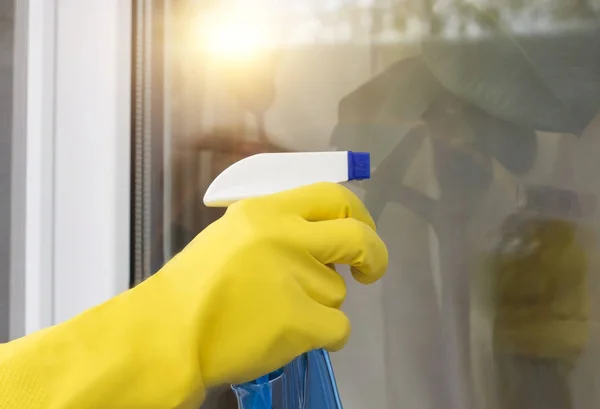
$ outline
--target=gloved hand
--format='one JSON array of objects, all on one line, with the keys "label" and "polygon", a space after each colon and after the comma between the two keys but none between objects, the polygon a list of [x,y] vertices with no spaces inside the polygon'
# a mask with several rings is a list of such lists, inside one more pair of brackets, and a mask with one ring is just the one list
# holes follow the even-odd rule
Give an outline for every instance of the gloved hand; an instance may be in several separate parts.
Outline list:
[{"label": "gloved hand", "polygon": [[317,184],[285,192],[239,202],[229,208],[225,216],[207,228],[159,272],[135,288],[62,324],[36,333],[0,347],[0,409],[137,409],[199,408],[206,388],[220,384],[247,381],[277,369],[304,352],[321,347],[335,351],[344,345],[350,333],[349,319],[339,310],[346,293],[344,280],[333,268],[334,263],[351,264],[354,278],[363,283],[371,283],[380,278],[386,270],[388,257],[385,245],[376,234],[372,219],[358,198],[345,188],[332,184]]}]

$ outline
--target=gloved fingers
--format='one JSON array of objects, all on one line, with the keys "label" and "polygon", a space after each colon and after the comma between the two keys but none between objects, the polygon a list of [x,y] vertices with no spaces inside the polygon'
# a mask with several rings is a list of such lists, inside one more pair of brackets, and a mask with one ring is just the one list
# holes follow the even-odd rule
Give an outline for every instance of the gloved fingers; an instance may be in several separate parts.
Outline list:
[{"label": "gloved fingers", "polygon": [[375,224],[367,209],[360,199],[351,191],[347,188],[338,184],[324,182],[305,186],[268,196],[263,196],[257,200],[268,200],[272,201],[276,195],[278,209],[295,213],[308,221],[321,221],[348,218],[350,217],[359,220],[370,227],[374,230],[376,229]]},{"label": "gloved fingers", "polygon": [[369,284],[378,280],[384,275],[388,265],[388,252],[385,244],[376,232],[363,222],[352,218],[308,223],[307,232],[297,236],[303,240],[302,245],[319,261],[324,264],[345,264],[351,266],[353,276],[359,283]]},{"label": "gloved fingers", "polygon": [[293,274],[295,279],[300,285],[305,293],[307,293],[312,299],[325,306],[333,308],[340,308],[346,296],[347,289],[344,279],[335,269],[334,265],[326,265],[314,258],[314,266],[310,267],[310,273],[306,274],[306,267],[300,267],[299,271],[288,270],[289,273]]},{"label": "gloved fingers", "polygon": [[297,331],[297,335],[301,338],[291,338],[292,341],[304,346],[306,350],[298,351],[298,355],[305,352],[316,349],[323,348],[329,351],[337,351],[344,347],[348,340],[351,330],[351,326],[350,321],[344,312],[336,308],[331,308],[320,304],[312,300],[308,300],[299,313],[294,321]]}]

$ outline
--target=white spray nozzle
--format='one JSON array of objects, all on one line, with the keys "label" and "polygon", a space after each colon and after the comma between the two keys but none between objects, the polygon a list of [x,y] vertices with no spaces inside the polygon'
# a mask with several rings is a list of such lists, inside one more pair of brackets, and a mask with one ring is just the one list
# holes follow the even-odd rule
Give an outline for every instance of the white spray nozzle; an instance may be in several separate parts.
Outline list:
[{"label": "white spray nozzle", "polygon": [[339,183],[354,180],[368,179],[370,175],[370,154],[363,152],[340,151],[336,152],[269,153],[253,155],[235,163],[223,171],[211,184],[207,190],[203,200],[205,205],[211,207],[225,207],[239,200],[271,194],[319,182],[326,182]]}]

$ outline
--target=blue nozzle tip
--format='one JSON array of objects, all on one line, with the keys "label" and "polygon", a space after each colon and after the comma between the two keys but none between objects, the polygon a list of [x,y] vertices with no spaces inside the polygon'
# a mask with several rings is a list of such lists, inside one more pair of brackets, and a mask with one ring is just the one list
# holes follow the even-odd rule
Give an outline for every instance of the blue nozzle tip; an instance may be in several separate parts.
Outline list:
[{"label": "blue nozzle tip", "polygon": [[356,152],[348,151],[348,180],[361,180],[370,178],[370,154],[367,152]]}]

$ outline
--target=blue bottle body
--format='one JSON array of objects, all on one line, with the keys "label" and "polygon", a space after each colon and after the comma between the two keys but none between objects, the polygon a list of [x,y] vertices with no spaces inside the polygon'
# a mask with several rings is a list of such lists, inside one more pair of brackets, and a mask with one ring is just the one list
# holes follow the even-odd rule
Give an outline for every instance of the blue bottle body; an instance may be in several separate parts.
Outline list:
[{"label": "blue bottle body", "polygon": [[326,351],[319,349],[300,356],[280,370],[251,382],[231,386],[238,400],[238,409],[343,409],[337,387],[334,374],[329,355]]}]

